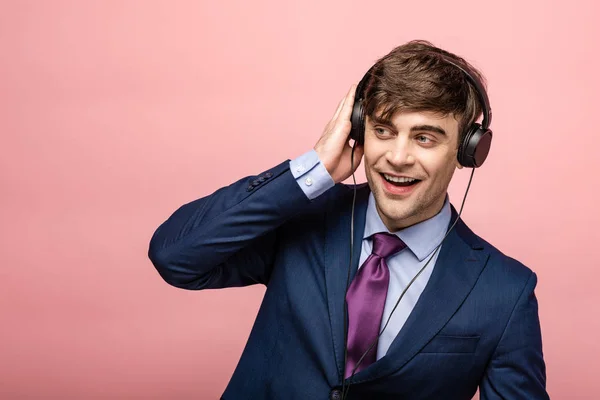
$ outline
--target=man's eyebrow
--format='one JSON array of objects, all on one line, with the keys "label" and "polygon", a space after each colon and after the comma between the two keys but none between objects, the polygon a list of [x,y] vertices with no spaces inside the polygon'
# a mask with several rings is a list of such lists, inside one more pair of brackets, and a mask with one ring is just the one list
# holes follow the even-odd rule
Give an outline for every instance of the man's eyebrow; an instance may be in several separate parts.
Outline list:
[{"label": "man's eyebrow", "polygon": [[428,125],[417,125],[410,128],[411,132],[424,131],[432,132],[441,134],[442,135],[446,135],[446,133],[442,128],[438,126]]},{"label": "man's eyebrow", "polygon": [[369,118],[375,123],[378,124],[386,125],[387,126],[394,127],[394,126],[391,120],[383,118],[382,117],[377,115],[374,115]]},{"label": "man's eyebrow", "polygon": [[[421,131],[437,133],[445,136],[446,134],[445,130],[438,126],[423,124],[425,125],[416,125],[410,128],[410,132],[416,132]],[[382,118],[382,117],[375,115],[369,118],[371,119],[373,123],[378,124],[386,125],[387,126],[392,127],[397,130],[395,126],[391,120]]]}]

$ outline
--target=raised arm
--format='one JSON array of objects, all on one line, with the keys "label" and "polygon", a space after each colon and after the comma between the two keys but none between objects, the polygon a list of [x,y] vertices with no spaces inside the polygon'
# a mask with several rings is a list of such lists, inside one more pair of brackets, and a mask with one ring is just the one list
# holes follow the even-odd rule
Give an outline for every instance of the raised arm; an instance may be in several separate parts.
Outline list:
[{"label": "raised arm", "polygon": [[294,216],[308,209],[310,203],[336,184],[349,177],[359,165],[363,154],[362,146],[357,146],[353,171],[350,161],[351,148],[349,144],[350,121],[355,89],[353,85],[340,103],[333,117],[329,122],[314,149],[291,161],[286,161],[258,175],[244,178],[207,196],[184,205],[172,214],[155,232],[150,242],[149,257],[164,280],[174,286],[187,289],[200,289],[242,286],[258,283],[266,284],[269,279],[277,246],[277,229]]}]

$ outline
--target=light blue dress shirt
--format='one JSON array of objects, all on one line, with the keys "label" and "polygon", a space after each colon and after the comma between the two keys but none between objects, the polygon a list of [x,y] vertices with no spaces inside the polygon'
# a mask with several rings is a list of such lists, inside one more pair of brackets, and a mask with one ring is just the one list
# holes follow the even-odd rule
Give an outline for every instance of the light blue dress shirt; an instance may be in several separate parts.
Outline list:
[{"label": "light blue dress shirt", "polygon": [[[387,352],[392,342],[404,325],[423,291],[433,271],[440,250],[433,252],[443,239],[451,218],[451,211],[448,195],[440,212],[429,219],[394,233],[407,245],[406,249],[386,259],[390,274],[390,280],[380,330],[384,327],[401,293],[427,261],[433,256],[429,264],[407,291],[392,315],[389,323],[379,339],[377,351],[377,359],[383,357]],[[291,171],[298,184],[309,199],[313,199],[332,187],[335,184],[314,149],[289,162]],[[371,253],[372,249],[372,235],[381,232],[389,232],[378,213],[375,204],[373,193],[369,195],[365,226],[359,262],[359,269]]]}]

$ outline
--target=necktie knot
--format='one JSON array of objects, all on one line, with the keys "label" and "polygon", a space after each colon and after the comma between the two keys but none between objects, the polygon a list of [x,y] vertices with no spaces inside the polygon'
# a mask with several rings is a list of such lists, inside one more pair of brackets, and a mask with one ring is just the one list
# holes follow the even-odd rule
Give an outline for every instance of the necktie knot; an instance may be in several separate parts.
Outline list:
[{"label": "necktie knot", "polygon": [[398,252],[404,249],[406,245],[399,237],[393,234],[387,233],[376,233],[373,238],[373,246],[372,253],[380,257],[385,258]]}]

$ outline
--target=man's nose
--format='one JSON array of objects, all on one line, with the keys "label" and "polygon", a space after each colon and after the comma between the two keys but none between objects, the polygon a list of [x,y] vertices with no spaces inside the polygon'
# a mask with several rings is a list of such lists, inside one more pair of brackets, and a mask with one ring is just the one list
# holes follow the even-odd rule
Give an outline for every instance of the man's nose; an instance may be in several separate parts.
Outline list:
[{"label": "man's nose", "polygon": [[389,163],[395,166],[409,165],[414,163],[415,159],[413,155],[412,149],[408,140],[399,138],[393,142],[393,146],[387,151],[386,156]]}]

